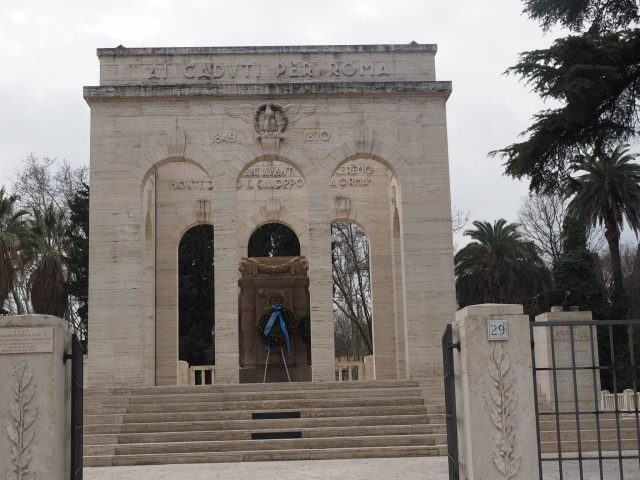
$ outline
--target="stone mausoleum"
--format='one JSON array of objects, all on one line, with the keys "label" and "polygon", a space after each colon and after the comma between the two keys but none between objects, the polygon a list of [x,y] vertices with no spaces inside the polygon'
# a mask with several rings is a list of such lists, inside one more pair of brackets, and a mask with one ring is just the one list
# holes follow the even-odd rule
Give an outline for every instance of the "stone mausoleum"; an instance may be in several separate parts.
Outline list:
[{"label": "stone mausoleum", "polygon": [[[366,233],[369,245],[375,379],[426,378],[441,374],[441,334],[455,312],[446,116],[446,103],[452,83],[435,79],[435,44],[393,45],[99,49],[100,85],[85,87],[84,96],[91,109],[91,164],[89,326],[88,386],[176,385],[178,374],[178,250],[183,235],[203,224],[213,228],[213,310],[210,335],[215,346],[215,383],[262,382],[266,351],[256,332],[256,319],[270,302],[286,303],[299,316],[310,315],[310,341],[294,335],[291,354],[286,357],[294,380],[329,381],[335,376],[331,225],[337,221],[355,222]],[[300,249],[287,257],[250,257],[248,247],[258,229],[275,223],[294,233]],[[274,368],[281,367],[281,356],[273,355]]]}]

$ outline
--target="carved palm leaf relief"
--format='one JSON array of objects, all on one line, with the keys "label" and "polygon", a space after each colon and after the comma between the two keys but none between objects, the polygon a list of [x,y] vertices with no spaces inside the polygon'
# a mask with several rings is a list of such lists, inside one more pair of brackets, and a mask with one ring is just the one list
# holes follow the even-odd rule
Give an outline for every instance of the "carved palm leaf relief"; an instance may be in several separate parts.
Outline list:
[{"label": "carved palm leaf relief", "polygon": [[33,404],[36,391],[36,386],[33,380],[33,374],[26,361],[22,359],[15,364],[13,373],[10,380],[10,386],[12,393],[9,408],[9,417],[7,421],[6,430],[10,445],[10,451],[11,465],[10,470],[6,475],[6,480],[36,480],[36,474],[29,471],[30,463],[32,459],[31,447],[35,438],[36,430],[34,425],[39,410]]},{"label": "carved palm leaf relief", "polygon": [[494,464],[505,480],[512,478],[518,473],[521,463],[521,458],[515,456],[516,434],[515,436],[516,421],[515,410],[518,402],[515,386],[516,381],[511,371],[510,355],[505,354],[500,343],[495,343],[492,351],[488,369],[492,382],[491,398],[493,405],[490,414],[491,421],[499,432],[495,438],[497,449],[493,456]]}]

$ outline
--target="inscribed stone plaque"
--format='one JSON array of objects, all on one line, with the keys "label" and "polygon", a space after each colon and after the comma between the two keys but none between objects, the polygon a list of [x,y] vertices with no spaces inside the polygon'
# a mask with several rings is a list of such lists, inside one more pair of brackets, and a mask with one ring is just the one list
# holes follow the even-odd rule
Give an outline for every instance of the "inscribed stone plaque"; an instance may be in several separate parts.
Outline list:
[{"label": "inscribed stone plaque", "polygon": [[29,353],[44,353],[53,352],[53,327],[40,327],[38,328],[6,328],[0,329],[0,354]]}]

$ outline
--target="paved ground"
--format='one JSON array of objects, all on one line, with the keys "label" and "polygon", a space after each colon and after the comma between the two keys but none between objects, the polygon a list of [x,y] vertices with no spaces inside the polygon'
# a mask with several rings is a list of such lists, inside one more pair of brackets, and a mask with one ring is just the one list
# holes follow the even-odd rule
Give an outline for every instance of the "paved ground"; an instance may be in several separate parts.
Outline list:
[{"label": "paved ground", "polygon": [[[419,457],[415,458],[335,460],[231,463],[156,466],[89,468],[84,469],[84,480],[283,480],[424,480],[448,480],[447,462],[445,457]],[[587,460],[584,464],[581,478],[577,462],[568,462],[563,465],[563,480],[600,480],[599,466],[597,462]],[[626,460],[623,466],[623,480],[640,480],[640,473],[638,461]],[[616,480],[620,478],[617,461],[607,461],[604,465],[603,472],[605,480]],[[559,480],[558,465],[545,462],[544,480]]]}]

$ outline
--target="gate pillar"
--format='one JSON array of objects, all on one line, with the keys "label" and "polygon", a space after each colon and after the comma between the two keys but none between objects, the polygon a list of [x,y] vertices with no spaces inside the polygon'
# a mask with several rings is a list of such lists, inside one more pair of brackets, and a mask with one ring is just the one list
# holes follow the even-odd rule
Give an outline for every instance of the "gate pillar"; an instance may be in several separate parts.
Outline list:
[{"label": "gate pillar", "polygon": [[0,316],[0,475],[4,478],[62,480],[69,480],[71,471],[71,374],[72,362],[65,362],[65,354],[71,353],[71,336],[66,321],[56,317],[43,315]]},{"label": "gate pillar", "polygon": [[518,480],[539,480],[531,346],[528,316],[524,315],[522,305],[485,304],[469,306],[456,313],[456,328],[460,344],[455,373],[459,447],[460,478],[466,480],[481,480],[499,478]]}]

